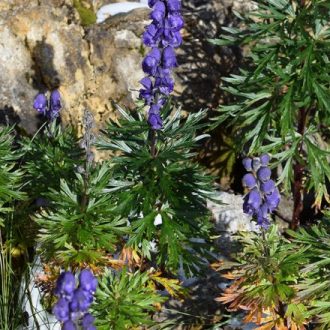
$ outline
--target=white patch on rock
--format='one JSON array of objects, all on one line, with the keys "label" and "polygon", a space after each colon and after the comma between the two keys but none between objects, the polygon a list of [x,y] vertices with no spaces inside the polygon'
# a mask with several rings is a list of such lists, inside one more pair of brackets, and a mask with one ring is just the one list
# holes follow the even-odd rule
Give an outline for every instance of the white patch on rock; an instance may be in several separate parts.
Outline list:
[{"label": "white patch on rock", "polygon": [[229,234],[234,234],[240,231],[259,231],[258,227],[256,223],[251,221],[251,217],[243,213],[243,196],[225,192],[219,192],[219,198],[223,204],[218,205],[208,200],[208,207],[211,211],[215,220],[216,231]]},{"label": "white patch on rock", "polygon": [[97,12],[97,23],[101,23],[105,21],[109,16],[112,16],[121,13],[125,13],[135,9],[142,8],[148,8],[146,1],[142,1],[144,2],[126,2],[110,4],[101,7]]}]

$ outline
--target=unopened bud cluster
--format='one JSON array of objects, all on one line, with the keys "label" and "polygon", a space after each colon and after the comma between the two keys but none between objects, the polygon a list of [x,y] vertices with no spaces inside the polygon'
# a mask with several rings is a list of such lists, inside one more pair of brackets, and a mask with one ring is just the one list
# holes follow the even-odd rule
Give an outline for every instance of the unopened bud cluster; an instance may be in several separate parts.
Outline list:
[{"label": "unopened bud cluster", "polygon": [[269,224],[269,215],[278,207],[280,200],[280,195],[275,183],[271,178],[271,171],[268,166],[270,158],[268,154],[264,154],[259,157],[250,158],[246,158],[242,161],[245,168],[249,173],[245,174],[243,178],[243,184],[249,191],[244,198],[243,209],[244,213],[251,215],[257,220],[257,224],[264,228],[268,228]]}]

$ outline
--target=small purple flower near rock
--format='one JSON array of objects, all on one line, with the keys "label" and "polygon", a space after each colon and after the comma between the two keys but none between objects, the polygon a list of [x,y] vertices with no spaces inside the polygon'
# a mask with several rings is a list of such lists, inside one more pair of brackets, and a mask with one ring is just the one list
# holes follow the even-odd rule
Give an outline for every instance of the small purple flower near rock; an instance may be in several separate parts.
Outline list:
[{"label": "small purple flower near rock", "polygon": [[71,272],[65,272],[61,273],[57,281],[57,284],[54,292],[59,298],[59,299],[53,308],[53,313],[58,321],[63,322],[62,329],[68,329],[66,330],[76,329],[80,329],[79,326],[84,330],[92,330],[96,329],[93,324],[94,320],[93,316],[87,312],[93,301],[94,296],[93,296],[97,288],[97,280],[89,269],[83,269],[79,275],[79,284],[77,288],[75,277]]},{"label": "small purple flower near rock", "polygon": [[35,98],[33,104],[34,109],[38,111],[38,113],[39,113],[46,117],[51,121],[55,120],[59,115],[60,111],[62,107],[61,98],[60,94],[58,90],[53,90],[50,95],[49,103],[46,96],[46,95],[42,93],[39,93]]},{"label": "small purple flower near rock", "polygon": [[278,206],[280,202],[280,194],[276,186],[274,181],[270,179],[271,175],[271,171],[268,167],[270,159],[269,154],[264,154],[259,157],[249,158],[243,159],[243,165],[249,173],[245,174],[243,178],[243,184],[249,191],[244,197],[243,212],[252,216],[257,220],[258,225],[266,229],[270,226],[269,216]]},{"label": "small purple flower near rock", "polygon": [[181,0],[148,0],[148,6],[153,9],[150,14],[152,21],[150,25],[146,27],[145,31],[142,38],[145,45],[153,49],[147,54],[142,63],[142,69],[149,76],[144,78],[140,82],[144,88],[141,88],[139,97],[145,101],[145,105],[149,105],[148,122],[152,129],[157,130],[161,129],[163,124],[160,112],[161,106],[165,104],[167,96],[174,90],[174,82],[171,75],[171,69],[177,66],[176,54],[174,48],[179,47],[183,41],[179,30],[184,26],[184,22],[180,12],[181,8]]}]

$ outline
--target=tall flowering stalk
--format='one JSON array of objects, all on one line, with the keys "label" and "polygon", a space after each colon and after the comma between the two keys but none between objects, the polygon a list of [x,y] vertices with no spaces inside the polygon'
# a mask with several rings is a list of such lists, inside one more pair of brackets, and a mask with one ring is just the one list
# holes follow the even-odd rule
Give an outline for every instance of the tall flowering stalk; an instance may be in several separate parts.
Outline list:
[{"label": "tall flowering stalk", "polygon": [[152,22],[146,29],[143,35],[143,44],[151,48],[142,63],[142,69],[148,76],[144,78],[140,81],[143,87],[140,91],[140,98],[144,99],[145,104],[149,106],[148,115],[148,122],[153,130],[158,130],[162,128],[163,123],[160,111],[162,106],[165,104],[167,96],[174,90],[174,81],[171,74],[171,70],[177,66],[177,62],[174,48],[180,46],[182,42],[182,38],[180,32],[184,24],[183,18],[180,13],[181,8],[181,4],[180,0],[149,0],[148,3],[152,11],[150,15]]}]

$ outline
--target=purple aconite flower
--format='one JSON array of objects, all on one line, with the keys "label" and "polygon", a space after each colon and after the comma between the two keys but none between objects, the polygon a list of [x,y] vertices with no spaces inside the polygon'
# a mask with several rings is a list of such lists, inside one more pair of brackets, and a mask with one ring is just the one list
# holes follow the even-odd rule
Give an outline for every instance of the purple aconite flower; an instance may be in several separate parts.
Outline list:
[{"label": "purple aconite flower", "polygon": [[40,114],[45,115],[48,108],[48,102],[46,97],[42,92],[35,97],[33,104],[33,106]]},{"label": "purple aconite flower", "polygon": [[55,289],[55,293],[59,298],[53,308],[53,312],[55,316],[59,321],[64,322],[62,329],[78,329],[77,325],[81,323],[82,325],[82,329],[88,330],[92,330],[96,329],[93,324],[94,320],[93,316],[87,312],[93,301],[93,296],[97,288],[97,280],[89,269],[83,269],[79,275],[79,283],[77,288],[76,285],[76,280],[74,275],[70,272],[65,272],[61,273],[57,281],[57,284]]},{"label": "purple aconite flower", "polygon": [[50,104],[49,111],[48,116],[49,114],[50,119],[54,119],[54,118],[58,117],[60,111],[62,107],[60,94],[58,90],[55,90],[51,92],[50,99]]},{"label": "purple aconite flower", "polygon": [[247,174],[245,174],[243,178],[243,182],[244,186],[248,188],[249,189],[251,189],[257,185],[257,181],[253,174],[249,173]]},{"label": "purple aconite flower", "polygon": [[69,302],[64,298],[60,298],[53,308],[53,313],[58,320],[63,322],[69,320],[70,314],[69,306]]},{"label": "purple aconite flower", "polygon": [[52,121],[57,118],[62,107],[61,98],[60,94],[58,90],[53,90],[50,95],[50,99],[48,103],[47,97],[43,93],[39,93],[35,98],[33,104],[33,106],[38,112]]},{"label": "purple aconite flower", "polygon": [[55,293],[58,297],[59,296],[71,297],[75,289],[75,279],[74,275],[70,272],[64,272],[62,273],[61,273],[58,279],[57,284],[55,291]]},{"label": "purple aconite flower", "polygon": [[96,291],[98,282],[97,281],[97,280],[89,269],[85,269],[81,271],[79,275],[80,286],[79,286],[81,289],[90,293],[94,293]]},{"label": "purple aconite flower", "polygon": [[[180,32],[184,24],[184,22],[180,12],[181,8],[181,0],[148,0],[149,8],[152,8],[150,15],[152,21],[150,25],[146,27],[145,31],[142,37],[144,45],[153,49],[147,54],[142,63],[142,69],[148,76],[140,81],[143,87],[140,91],[139,97],[145,100],[145,105],[149,105],[148,118],[148,122],[152,129],[157,130],[162,128],[161,108],[166,102],[166,98],[174,90],[174,82],[171,75],[171,70],[178,65],[174,49],[182,44],[182,38]],[[160,108],[155,112],[155,105]]]},{"label": "purple aconite flower", "polygon": [[275,185],[274,181],[270,179],[271,175],[271,171],[267,166],[269,162],[270,158],[268,154],[264,154],[259,157],[249,158],[243,159],[243,165],[249,173],[245,174],[243,178],[243,184],[249,191],[244,197],[243,212],[253,216],[259,226],[267,229],[269,226],[269,214],[273,212],[278,206],[280,202],[280,194]]},{"label": "purple aconite flower", "polygon": [[62,327],[62,330],[76,330],[77,328],[75,324],[70,320],[69,320],[65,322],[64,323]]},{"label": "purple aconite flower", "polygon": [[260,167],[258,171],[257,170],[257,175],[258,179],[262,182],[265,182],[269,180],[271,176],[271,170],[267,167]]}]

